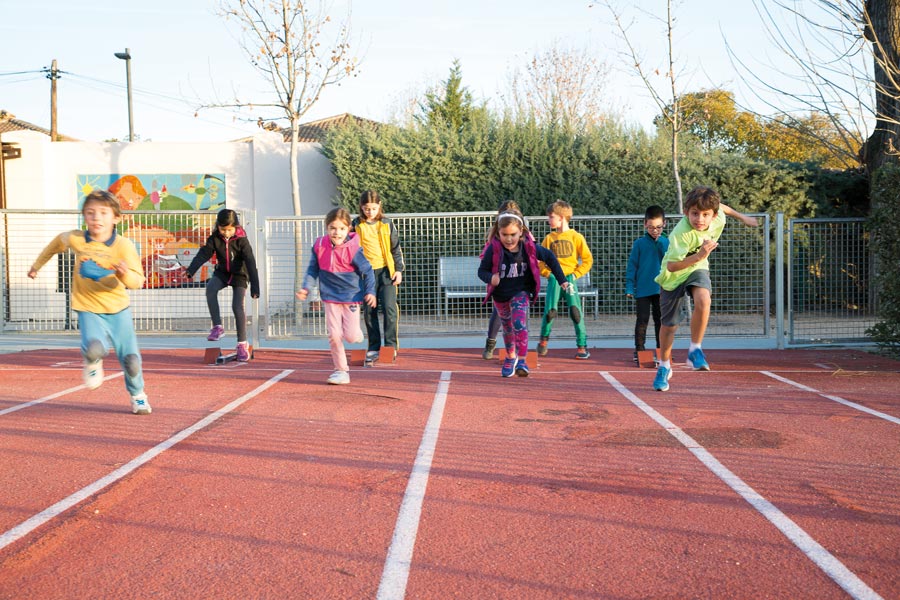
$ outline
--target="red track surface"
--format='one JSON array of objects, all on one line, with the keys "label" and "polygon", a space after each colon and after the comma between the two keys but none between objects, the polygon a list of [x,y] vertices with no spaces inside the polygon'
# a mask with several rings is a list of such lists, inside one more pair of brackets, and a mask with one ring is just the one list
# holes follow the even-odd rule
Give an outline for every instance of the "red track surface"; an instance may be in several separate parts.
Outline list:
[{"label": "red track surface", "polygon": [[695,373],[678,364],[668,393],[652,391],[653,370],[633,368],[628,350],[596,350],[589,361],[573,361],[568,351],[552,350],[530,377],[505,379],[474,350],[405,350],[398,365],[353,370],[350,386],[326,386],[331,361],[325,352],[259,350],[250,365],[203,366],[200,351],[145,351],[146,384],[154,414],[132,416],[116,360],[105,361],[111,379],[95,392],[82,389],[77,350],[0,354],[0,598],[376,598],[474,598],[900,598],[900,363],[851,350],[707,351],[713,372]]}]

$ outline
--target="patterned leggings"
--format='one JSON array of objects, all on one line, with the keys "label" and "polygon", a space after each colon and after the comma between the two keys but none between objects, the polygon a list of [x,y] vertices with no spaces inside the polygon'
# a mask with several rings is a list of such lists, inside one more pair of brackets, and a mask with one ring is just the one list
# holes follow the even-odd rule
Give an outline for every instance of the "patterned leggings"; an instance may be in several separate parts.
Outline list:
[{"label": "patterned leggings", "polygon": [[503,333],[505,348],[509,357],[525,358],[528,350],[528,315],[530,302],[527,292],[522,291],[509,300],[504,302],[494,301],[494,305],[499,316]]}]

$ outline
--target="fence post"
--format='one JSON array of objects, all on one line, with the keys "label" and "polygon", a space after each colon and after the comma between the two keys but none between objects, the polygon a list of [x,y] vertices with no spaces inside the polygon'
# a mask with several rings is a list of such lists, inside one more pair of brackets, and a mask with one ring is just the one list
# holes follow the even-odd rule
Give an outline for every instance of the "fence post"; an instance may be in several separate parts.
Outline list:
[{"label": "fence post", "polygon": [[784,339],[784,281],[785,277],[784,260],[784,213],[780,211],[776,213],[775,238],[776,249],[775,272],[776,296],[776,348],[782,350],[785,348]]}]

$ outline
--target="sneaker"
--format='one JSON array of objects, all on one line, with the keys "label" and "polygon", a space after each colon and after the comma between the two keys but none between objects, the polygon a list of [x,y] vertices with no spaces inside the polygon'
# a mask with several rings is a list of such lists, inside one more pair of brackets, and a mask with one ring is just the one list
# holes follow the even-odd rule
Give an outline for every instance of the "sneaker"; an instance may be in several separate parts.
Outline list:
[{"label": "sneaker", "polygon": [[102,360],[98,360],[93,362],[85,362],[83,373],[84,384],[89,390],[93,390],[99,388],[103,382],[104,373]]},{"label": "sneaker", "polygon": [[501,376],[506,378],[511,377],[514,373],[516,368],[517,358],[507,358],[504,359],[501,371]]},{"label": "sneaker", "polygon": [[496,347],[496,339],[487,338],[485,343],[485,347],[482,356],[484,360],[492,360],[495,347]]},{"label": "sneaker", "polygon": [[636,349],[633,353],[633,362],[637,365],[639,365],[638,351]]},{"label": "sneaker", "polygon": [[350,376],[348,371],[337,370],[332,373],[327,379],[327,383],[333,385],[341,385],[350,383]]},{"label": "sneaker", "polygon": [[548,353],[548,338],[541,338],[537,346],[537,352],[538,356],[546,356]]},{"label": "sneaker", "polygon": [[240,362],[247,362],[250,360],[249,343],[246,341],[237,343],[236,352],[236,360]]},{"label": "sneaker", "polygon": [[515,369],[515,374],[520,377],[527,377],[529,374],[529,369],[525,359],[523,358],[518,358],[516,362]]},{"label": "sneaker", "polygon": [[590,357],[590,353],[586,347],[578,347],[575,358],[581,360],[585,360]]},{"label": "sneaker", "polygon": [[225,331],[223,325],[215,325],[211,330],[207,338],[208,341],[217,341],[225,335]]},{"label": "sneaker", "polygon": [[710,367],[701,348],[698,348],[688,354],[687,366],[692,368],[696,371],[700,370],[705,371],[709,371]]},{"label": "sneaker", "polygon": [[668,382],[672,375],[672,369],[660,366],[657,371],[653,384],[654,391],[666,391],[670,388]]},{"label": "sneaker", "polygon": [[376,362],[379,360],[380,352],[377,350],[371,350],[366,352],[365,359],[366,362]]},{"label": "sneaker", "polygon": [[132,397],[131,402],[133,414],[144,415],[152,414],[152,409],[148,401],[147,396],[144,392],[142,392]]}]

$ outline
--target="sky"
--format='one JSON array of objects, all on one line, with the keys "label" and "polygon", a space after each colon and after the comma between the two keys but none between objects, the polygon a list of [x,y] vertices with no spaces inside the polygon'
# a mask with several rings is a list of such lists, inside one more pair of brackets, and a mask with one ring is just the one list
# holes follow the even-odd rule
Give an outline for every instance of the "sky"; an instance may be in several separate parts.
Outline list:
[{"label": "sky", "polygon": [[[226,141],[258,133],[256,122],[241,121],[233,112],[220,109],[196,110],[198,106],[237,95],[259,101],[270,98],[267,84],[249,64],[232,25],[216,14],[217,2],[210,0],[39,0],[0,0],[0,36],[4,50],[0,73],[0,108],[36,125],[50,129],[50,81],[42,71],[56,58],[62,77],[57,81],[59,133],[84,140],[128,139],[126,63],[113,55],[130,50],[135,137],[144,141]],[[378,121],[389,121],[410,98],[422,97],[426,89],[446,79],[454,59],[460,61],[463,83],[477,99],[495,106],[508,87],[511,71],[555,44],[587,49],[613,67],[608,82],[608,100],[627,122],[649,129],[658,109],[622,53],[623,45],[606,7],[584,0],[357,0],[349,4],[351,38],[360,64],[356,76],[326,90],[302,120],[310,121],[347,112]],[[760,58],[765,33],[760,18],[749,1],[685,0],[675,3],[675,41],[680,87],[687,92],[721,85],[740,95],[741,84],[726,51],[725,38],[740,56]],[[641,0],[617,4],[630,27],[629,36],[648,66],[665,73],[665,0]],[[331,15],[345,16],[349,0],[334,0]],[[244,118],[271,117],[271,113],[255,112]]]}]

